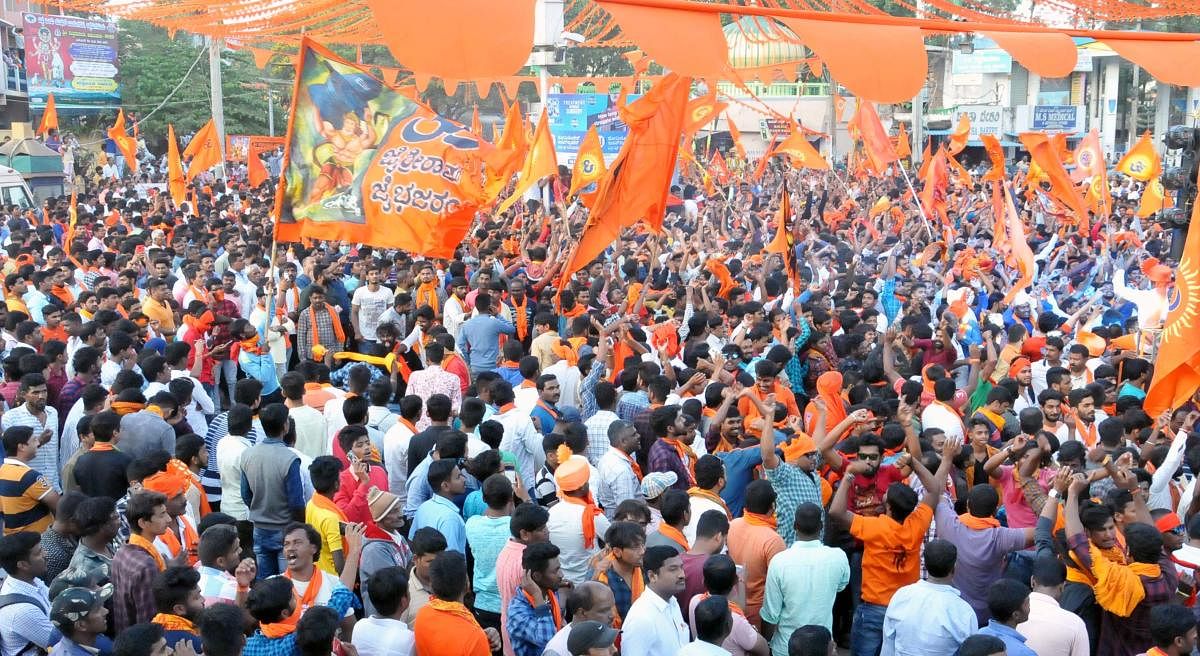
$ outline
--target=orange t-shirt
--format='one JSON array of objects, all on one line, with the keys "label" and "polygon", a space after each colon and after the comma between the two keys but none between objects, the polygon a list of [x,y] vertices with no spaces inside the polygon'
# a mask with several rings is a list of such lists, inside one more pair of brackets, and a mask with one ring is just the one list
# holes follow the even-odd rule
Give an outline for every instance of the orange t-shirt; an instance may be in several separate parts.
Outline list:
[{"label": "orange t-shirt", "polygon": [[746,615],[751,624],[758,626],[761,608],[763,604],[767,571],[771,558],[786,549],[786,545],[777,531],[766,526],[759,526],[748,524],[745,518],[739,517],[731,522],[727,542],[730,556],[734,562],[745,567],[746,595]]},{"label": "orange t-shirt", "polygon": [[487,636],[479,625],[455,614],[438,610],[426,605],[417,612],[413,622],[413,628],[415,643],[415,653],[425,656],[490,656],[491,652]]},{"label": "orange t-shirt", "polygon": [[850,534],[864,543],[864,551],[862,559],[862,600],[869,603],[886,606],[899,588],[918,581],[920,574],[920,547],[933,518],[933,509],[925,503],[919,503],[917,507],[901,525],[889,516],[869,517],[855,515],[850,527]]}]

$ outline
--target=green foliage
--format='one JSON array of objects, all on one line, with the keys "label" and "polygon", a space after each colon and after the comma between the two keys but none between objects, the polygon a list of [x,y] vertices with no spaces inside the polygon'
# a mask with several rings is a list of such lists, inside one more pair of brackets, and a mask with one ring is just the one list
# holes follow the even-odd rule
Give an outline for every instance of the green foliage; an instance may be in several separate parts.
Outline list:
[{"label": "green foliage", "polygon": [[[188,33],[178,32],[172,39],[164,29],[139,21],[120,21],[120,52],[119,66],[123,90],[122,105],[129,116],[139,118],[151,112],[187,75],[186,80],[165,105],[138,127],[152,151],[163,152],[168,123],[173,123],[179,136],[197,130],[211,117],[209,63],[204,41]],[[277,63],[260,72],[248,50],[225,50],[222,54],[222,82],[226,132],[230,134],[267,134],[268,116],[266,78],[290,79],[294,74],[290,65]],[[285,130],[291,91],[290,85],[274,84],[276,134]],[[103,128],[111,123],[112,115],[96,118]],[[195,68],[187,74],[195,61]]]}]

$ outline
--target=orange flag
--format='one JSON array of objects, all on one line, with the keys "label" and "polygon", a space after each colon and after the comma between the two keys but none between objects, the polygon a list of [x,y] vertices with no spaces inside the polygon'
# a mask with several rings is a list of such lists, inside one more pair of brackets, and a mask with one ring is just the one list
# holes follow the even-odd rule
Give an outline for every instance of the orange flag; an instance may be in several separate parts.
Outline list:
[{"label": "orange flag", "polygon": [[969,173],[962,164],[953,157],[947,155],[946,160],[955,173],[955,177],[960,185],[967,189],[972,188],[972,180]]},{"label": "orange flag", "polygon": [[536,129],[531,147],[528,152],[517,184],[512,194],[496,208],[496,214],[503,212],[520,199],[523,194],[534,186],[540,179],[557,174],[557,163],[555,150],[549,127],[548,117],[544,108]]},{"label": "orange flag", "polygon": [[876,174],[882,174],[890,163],[897,161],[899,157],[882,125],[872,102],[860,99],[857,111],[853,120],[861,136],[870,165]]},{"label": "orange flag", "polygon": [[217,131],[214,122],[211,118],[195,135],[182,153],[183,158],[189,160],[186,178],[188,183],[201,173],[223,162]]},{"label": "orange flag", "polygon": [[67,228],[64,235],[64,250],[69,259],[71,255],[71,247],[78,219],[77,197],[75,187],[72,186],[69,208],[69,215]]},{"label": "orange flag", "polygon": [[689,139],[700,129],[714,120],[718,114],[727,108],[728,104],[717,100],[715,88],[711,88],[707,94],[696,98],[690,101],[687,106],[687,118],[684,130],[685,138]]},{"label": "orange flag", "polygon": [[1195,336],[1200,328],[1200,203],[1194,203],[1190,220],[1192,229],[1188,230],[1181,260],[1175,273],[1174,285],[1175,293],[1163,330],[1154,369],[1154,375],[1142,408],[1153,416],[1158,416],[1166,410],[1180,408],[1200,387],[1200,341]]},{"label": "orange flag", "polygon": [[776,142],[772,139],[759,161],[751,177],[751,181],[758,181],[765,171],[770,160],[775,154]]},{"label": "orange flag", "polygon": [[971,125],[970,120],[967,114],[963,113],[959,117],[958,123],[950,135],[947,149],[948,155],[952,156],[956,155],[965,149],[970,136],[970,129]]},{"label": "orange flag", "polygon": [[1170,197],[1166,192],[1161,182],[1161,178],[1156,178],[1146,184],[1139,207],[1136,213],[1138,217],[1147,217],[1153,214],[1172,207],[1173,203]]},{"label": "orange flag", "polygon": [[169,193],[174,204],[178,207],[185,201],[187,180],[185,176],[173,126],[169,122],[168,127],[168,183]]},{"label": "orange flag", "polygon": [[927,139],[922,152],[922,162],[917,174],[919,178],[923,180],[925,177],[932,158],[931,141]]},{"label": "orange flag", "polygon": [[836,92],[833,94],[834,114],[834,120],[835,124],[841,122],[845,112],[846,102],[845,98]]},{"label": "orange flag", "polygon": [[1004,301],[1006,305],[1012,302],[1016,295],[1032,284],[1036,271],[1034,256],[1028,242],[1024,226],[1017,214],[1010,190],[1006,185],[1004,192],[1005,200],[1005,218],[1008,240],[1015,263],[1019,273],[1019,277],[1006,294]]},{"label": "orange flag", "polygon": [[565,283],[574,272],[586,266],[615,242],[621,231],[640,221],[655,232],[661,230],[671,180],[679,153],[680,135],[684,127],[691,78],[672,73],[665,76],[643,96],[622,109],[619,114],[628,127],[628,134],[620,152],[598,185],[592,204],[589,218],[575,251],[563,271],[561,280]]},{"label": "orange flag", "polygon": [[1056,148],[1052,141],[1043,133],[1028,132],[1020,134],[1020,139],[1030,153],[1032,162],[1037,164],[1041,172],[1050,183],[1052,196],[1065,204],[1076,216],[1081,227],[1090,223],[1088,212],[1079,194],[1063,166]]},{"label": "orange flag", "polygon": [[922,206],[935,217],[940,217],[943,222],[948,222],[948,214],[946,206],[949,177],[948,159],[944,146],[940,146],[937,153],[929,161],[929,165],[923,178],[923,188],[919,195]]},{"label": "orange flag", "polygon": [[1073,161],[1076,167],[1071,174],[1072,181],[1079,182],[1097,175],[1103,175],[1104,169],[1103,152],[1100,145],[1099,135],[1097,129],[1092,129],[1080,142],[1073,154]]},{"label": "orange flag", "polygon": [[1146,131],[1133,148],[1129,150],[1116,166],[1116,170],[1140,181],[1146,182],[1161,175],[1162,169],[1161,160],[1153,145],[1149,131]]},{"label": "orange flag", "polygon": [[46,105],[39,125],[35,134],[44,136],[49,134],[50,129],[57,130],[59,126],[54,94],[52,93],[48,95]]},{"label": "orange flag", "polygon": [[765,252],[781,253],[792,290],[799,290],[801,286],[800,274],[795,251],[795,238],[792,211],[790,205],[790,195],[785,178],[779,210],[776,219],[778,223],[774,239],[764,247]]},{"label": "orange flag", "polygon": [[910,137],[903,123],[900,123],[896,143],[896,153],[901,159],[905,159],[911,156],[911,150]]},{"label": "orange flag", "polygon": [[137,144],[135,139],[126,133],[126,124],[123,109],[119,109],[118,114],[113,126],[107,130],[107,134],[114,142],[124,158],[126,165],[134,172],[138,171],[137,150]]},{"label": "orange flag", "polygon": [[741,142],[740,133],[736,125],[732,120],[727,111],[726,113],[726,120],[731,139],[740,159],[744,162],[748,159],[745,149]]},{"label": "orange flag", "polygon": [[731,173],[724,159],[719,150],[714,150],[709,162],[708,169],[720,184],[728,184]]},{"label": "orange flag", "polygon": [[[1002,254],[1007,254],[1010,250],[1010,244],[1007,235],[1007,218],[1003,193],[999,182],[993,182],[992,187],[992,197],[993,233],[992,242],[995,249]],[[992,135],[980,135],[983,137]]]},{"label": "orange flag", "polygon": [[482,128],[478,105],[477,104],[473,106],[471,129],[473,133],[481,138],[483,137]]},{"label": "orange flag", "polygon": [[495,198],[509,182],[512,176],[519,168],[529,146],[519,101],[514,101],[507,110],[504,129],[496,144],[498,151],[505,155],[488,167],[485,188],[486,195],[490,198]]},{"label": "orange flag", "polygon": [[574,196],[581,189],[602,178],[606,171],[601,142],[594,124],[588,130],[581,142],[574,163],[570,189],[567,196]]},{"label": "orange flag", "polygon": [[993,135],[987,134],[981,134],[980,138],[990,159],[991,169],[981,178],[985,181],[1003,181],[1006,176],[1005,163],[1003,150],[998,138]]},{"label": "orange flag", "polygon": [[793,130],[791,134],[775,149],[774,154],[784,153],[791,157],[793,166],[797,168],[806,168],[818,170],[827,170],[831,168],[828,163],[803,136],[801,130]]}]

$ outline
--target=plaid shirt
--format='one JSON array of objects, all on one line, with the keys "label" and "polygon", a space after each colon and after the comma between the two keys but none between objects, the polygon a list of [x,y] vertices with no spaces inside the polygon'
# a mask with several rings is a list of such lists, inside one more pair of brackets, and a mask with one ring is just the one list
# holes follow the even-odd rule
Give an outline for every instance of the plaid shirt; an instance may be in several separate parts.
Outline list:
[{"label": "plaid shirt", "polygon": [[60,418],[59,423],[60,435],[65,427],[65,421],[71,409],[80,397],[82,390],[88,383],[83,381],[78,375],[65,383],[59,392],[54,406],[58,412]]},{"label": "plaid shirt", "polygon": [[[279,638],[268,638],[260,630],[247,640],[241,656],[294,656],[299,653],[296,644],[296,636],[295,632]],[[327,606],[337,612],[339,617],[344,616],[348,609],[361,607],[352,591],[343,587],[337,587],[332,593]]]},{"label": "plaid shirt", "polygon": [[588,444],[584,454],[593,465],[598,465],[599,461],[608,450],[611,444],[608,434],[609,426],[618,419],[615,413],[607,410],[601,410],[593,414],[584,422],[588,435]]},{"label": "plaid shirt", "polygon": [[[325,347],[327,351],[334,352],[341,350],[344,345],[338,341],[332,322],[333,308],[327,304],[323,311],[315,312],[316,318],[316,328],[320,343]],[[302,360],[312,359],[312,352],[311,348],[313,344],[312,332],[313,328],[311,318],[314,313],[311,309],[307,307],[299,312],[299,319],[297,325],[297,346],[300,350],[300,356]]]},{"label": "plaid shirt", "polygon": [[808,473],[781,461],[775,469],[766,469],[766,478],[773,486],[777,494],[776,505],[777,530],[787,546],[791,546],[795,540],[794,519],[795,510],[801,503],[811,503],[823,508],[821,489],[821,477],[815,473]]},{"label": "plaid shirt", "polygon": [[883,282],[878,301],[889,324],[893,323],[900,312],[902,308],[902,304],[895,294],[896,282],[894,278]]},{"label": "plaid shirt", "polygon": [[549,602],[534,609],[526,595],[518,588],[508,606],[507,625],[515,656],[541,656],[546,645],[559,629],[555,624]]},{"label": "plaid shirt", "polygon": [[[627,582],[610,567],[596,572],[593,579],[607,585],[613,593],[614,599],[614,607],[623,622],[633,602],[632,591]],[[640,569],[636,572],[640,575]]]},{"label": "plaid shirt", "polygon": [[677,480],[671,487],[679,490],[686,491],[691,487],[690,472],[690,467],[696,463],[685,463],[676,451],[674,447],[668,444],[661,439],[657,439],[650,448],[648,458],[648,472],[663,472],[672,471],[677,474]]},{"label": "plaid shirt", "polygon": [[155,559],[142,548],[126,544],[115,554],[111,570],[114,589],[113,602],[113,626],[117,633],[135,624],[149,622],[156,612],[156,607],[152,583],[158,572]]}]

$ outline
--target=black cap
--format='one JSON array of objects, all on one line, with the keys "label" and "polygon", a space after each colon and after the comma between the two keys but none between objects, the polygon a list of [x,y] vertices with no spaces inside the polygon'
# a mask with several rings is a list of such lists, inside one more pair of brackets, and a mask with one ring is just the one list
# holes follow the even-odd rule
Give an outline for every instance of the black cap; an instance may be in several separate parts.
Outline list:
[{"label": "black cap", "polygon": [[568,650],[572,656],[585,656],[591,648],[604,648],[613,645],[619,631],[605,624],[595,621],[585,621],[572,626],[567,642]]}]

